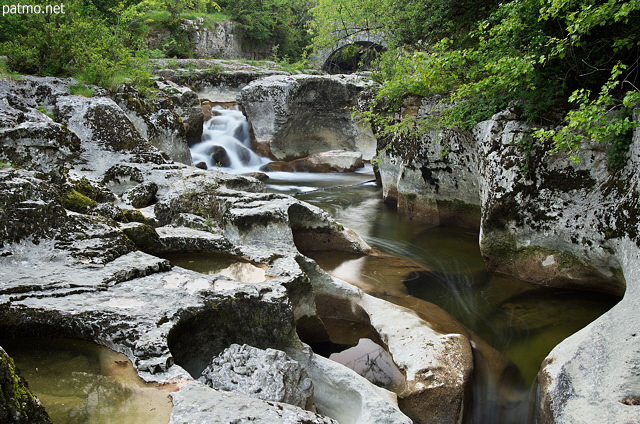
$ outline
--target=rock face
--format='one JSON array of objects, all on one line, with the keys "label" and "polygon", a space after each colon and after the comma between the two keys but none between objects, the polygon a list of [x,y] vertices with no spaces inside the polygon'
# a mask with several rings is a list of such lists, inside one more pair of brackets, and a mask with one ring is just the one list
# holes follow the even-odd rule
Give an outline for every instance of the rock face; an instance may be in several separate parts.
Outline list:
[{"label": "rock face", "polygon": [[[640,300],[636,292],[639,282],[636,264],[640,249],[639,231],[637,198],[640,142],[640,132],[636,131],[624,168],[614,173],[607,170],[605,149],[599,145],[585,146],[579,153],[581,160],[576,165],[563,154],[547,155],[552,146],[534,143],[525,137],[529,127],[518,119],[517,110],[507,110],[476,126],[470,134],[448,131],[429,135],[410,151],[391,146],[384,154],[379,168],[387,200],[398,202],[399,208],[409,214],[416,211],[408,204],[430,205],[437,213],[412,215],[425,218],[451,216],[449,223],[467,225],[468,210],[475,210],[480,232],[481,251],[489,268],[544,285],[594,290],[624,295],[624,299],[614,308],[583,330],[561,343],[547,358],[540,374],[538,418],[540,422],[583,423],[604,420],[614,422],[634,422],[640,420],[640,413],[632,405],[637,402],[637,378],[634,365],[638,360],[638,345],[634,337],[640,325],[630,314]],[[434,99],[425,99],[419,107],[428,111]],[[455,208],[464,211],[456,219]],[[436,136],[436,143],[427,144]]]},{"label": "rock face", "polygon": [[187,88],[158,78],[154,85],[161,91],[152,98],[140,96],[134,88],[125,86],[115,93],[114,98],[141,135],[153,145],[167,154],[172,160],[186,164],[191,164],[191,157],[188,147],[189,143],[199,142],[202,134],[203,115],[198,97],[194,92]]},{"label": "rock face", "polygon": [[292,172],[352,172],[364,166],[362,159],[362,153],[358,152],[350,152],[336,150],[309,155],[307,158],[298,159],[290,162],[271,162],[261,167],[261,170],[267,172],[275,171]]},{"label": "rock face", "polygon": [[[168,80],[181,86],[187,87],[196,92],[201,99],[206,99],[213,103],[236,104],[236,98],[241,89],[253,81],[268,76],[278,75],[283,76],[289,75],[289,73],[275,69],[278,65],[273,61],[273,69],[258,68],[243,62],[213,59],[175,59],[170,63],[166,60],[156,60],[154,63],[157,68],[155,73]],[[176,70],[168,65],[177,66]]]},{"label": "rock face", "polygon": [[6,353],[0,346],[0,400],[0,422],[8,424],[22,424],[37,423],[44,424],[51,423],[48,415],[39,401],[29,390],[27,384],[20,374],[12,359]]},{"label": "rock face", "polygon": [[[451,129],[433,130],[420,139],[403,140],[399,143],[391,143],[390,148],[379,146],[381,150],[386,149],[378,165],[385,201],[397,205],[399,212],[415,219],[439,225],[453,225],[478,230],[480,223],[480,191],[478,155],[475,141],[470,133]],[[432,111],[435,107],[435,99],[407,98],[404,105],[404,114],[422,116]]]},{"label": "rock face", "polygon": [[200,18],[185,22],[193,29],[190,39],[194,44],[194,49],[197,57],[202,58],[217,58],[226,59],[243,57],[242,52],[242,40],[240,36],[241,31],[232,21],[226,21],[214,24],[211,28],[207,27],[204,23],[204,19]]},{"label": "rock face", "polygon": [[303,408],[311,407],[313,392],[313,383],[299,363],[288,357],[285,352],[272,349],[262,350],[250,346],[233,344],[212,360],[211,364],[203,371],[200,381],[216,389],[228,391],[234,391],[265,400],[287,403]]},{"label": "rock face", "polygon": [[307,156],[311,154],[335,150],[342,150],[362,153],[364,159],[370,159],[375,152],[375,140],[372,133],[352,116],[352,110],[357,104],[359,94],[372,85],[370,81],[354,76],[322,76],[296,75],[267,77],[255,81],[243,88],[238,97],[250,124],[254,149],[258,154],[283,161],[289,161]]}]

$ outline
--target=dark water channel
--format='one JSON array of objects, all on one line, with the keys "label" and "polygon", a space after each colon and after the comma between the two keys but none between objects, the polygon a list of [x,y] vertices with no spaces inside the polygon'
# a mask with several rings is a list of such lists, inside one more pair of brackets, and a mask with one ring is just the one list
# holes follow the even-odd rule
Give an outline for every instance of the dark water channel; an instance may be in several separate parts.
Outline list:
[{"label": "dark water channel", "polygon": [[[270,190],[290,194],[324,209],[346,226],[355,230],[372,246],[384,252],[401,257],[416,265],[414,270],[364,257],[355,257],[333,252],[316,252],[311,255],[325,271],[382,297],[392,292],[391,301],[399,295],[421,299],[439,306],[500,353],[490,354],[474,351],[476,371],[472,405],[467,409],[466,423],[526,423],[529,419],[530,394],[541,362],[554,346],[610,309],[619,299],[598,293],[543,288],[503,275],[487,272],[478,247],[478,234],[468,230],[432,226],[407,219],[382,202],[381,189],[371,182],[372,174],[363,172],[339,176],[315,174],[272,174],[268,184]],[[491,369],[502,369],[498,375]]]}]

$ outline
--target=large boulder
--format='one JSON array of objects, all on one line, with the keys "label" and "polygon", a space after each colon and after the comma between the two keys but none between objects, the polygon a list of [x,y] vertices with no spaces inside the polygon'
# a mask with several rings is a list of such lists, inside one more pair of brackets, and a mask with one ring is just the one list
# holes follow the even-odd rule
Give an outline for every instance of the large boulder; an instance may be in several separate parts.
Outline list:
[{"label": "large boulder", "polygon": [[370,80],[355,76],[328,76],[295,75],[291,76],[273,76],[254,81],[240,91],[238,99],[249,121],[252,138],[252,145],[258,154],[271,157],[278,160],[289,161],[307,156],[311,154],[334,150],[358,151],[362,153],[364,159],[371,159],[375,152],[375,140],[370,129],[352,116],[353,109],[357,106],[360,94],[373,84]]},{"label": "large boulder", "polygon": [[22,168],[43,172],[58,182],[62,181],[71,165],[79,159],[80,147],[80,142],[77,137],[62,125],[53,121],[51,117],[46,114],[47,110],[43,103],[38,103],[33,97],[23,97],[22,93],[29,90],[17,83],[4,78],[0,83],[0,91],[2,95],[0,101],[0,137],[3,141],[0,145],[0,160]]},{"label": "large boulder", "polygon": [[361,152],[350,152],[336,150],[309,155],[307,158],[298,159],[290,162],[271,162],[261,167],[261,171],[269,172],[273,171],[292,172],[352,172],[364,166]]},{"label": "large boulder", "polygon": [[200,380],[215,389],[240,392],[260,399],[286,403],[305,408],[310,407],[312,403],[313,389],[313,383],[299,363],[288,357],[285,352],[273,349],[260,349],[245,345],[233,344],[213,359],[211,363],[203,372]]},{"label": "large boulder", "polygon": [[[379,140],[379,147],[383,152],[378,163],[378,168],[385,202],[396,205],[400,213],[417,220],[439,225],[451,225],[473,229],[478,229],[480,224],[480,190],[478,154],[475,141],[470,132],[445,128],[430,131],[418,138],[414,137],[385,145],[390,140]],[[436,109],[436,99],[423,99],[415,97],[409,97],[404,100],[402,113],[419,119]]]},{"label": "large boulder", "polygon": [[143,96],[132,86],[123,86],[111,95],[126,114],[143,138],[166,154],[174,161],[190,165],[191,159],[189,148],[189,143],[199,142],[202,135],[203,115],[198,97],[192,90],[158,77],[154,82],[156,90],[153,96]]}]

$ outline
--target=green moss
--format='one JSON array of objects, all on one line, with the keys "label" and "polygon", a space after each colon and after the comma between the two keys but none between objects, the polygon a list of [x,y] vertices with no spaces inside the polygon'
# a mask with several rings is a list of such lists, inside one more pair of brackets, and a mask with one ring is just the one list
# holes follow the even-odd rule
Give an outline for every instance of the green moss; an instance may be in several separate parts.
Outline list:
[{"label": "green moss", "polygon": [[458,199],[451,199],[447,200],[437,200],[437,204],[439,209],[445,209],[455,214],[476,215],[479,217],[481,214],[481,206],[465,202]]},{"label": "green moss", "polygon": [[417,198],[417,194],[415,193],[403,193],[403,195],[407,201],[415,201]]},{"label": "green moss", "polygon": [[154,228],[145,224],[137,225],[133,227],[123,228],[122,231],[136,246],[140,250],[144,252],[151,253],[157,252],[162,249],[162,244],[157,233]]},{"label": "green moss", "polygon": [[123,209],[119,215],[115,217],[116,221],[127,223],[134,222],[139,222],[144,224],[148,224],[148,220],[140,211],[127,209]]},{"label": "green moss", "polygon": [[0,413],[4,413],[19,417],[15,422],[50,424],[51,422],[46,412],[29,389],[27,384],[20,374],[18,369],[12,359],[8,356],[4,350],[0,349]]},{"label": "green moss", "polygon": [[97,202],[88,197],[74,189],[67,191],[62,198],[62,204],[66,209],[71,210],[75,212],[84,213],[89,209],[97,205]]}]

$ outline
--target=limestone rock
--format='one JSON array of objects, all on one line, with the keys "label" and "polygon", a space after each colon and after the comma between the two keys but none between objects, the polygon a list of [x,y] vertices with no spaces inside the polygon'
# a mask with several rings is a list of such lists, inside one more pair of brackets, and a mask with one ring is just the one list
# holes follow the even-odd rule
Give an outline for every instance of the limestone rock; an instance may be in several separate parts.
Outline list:
[{"label": "limestone rock", "polygon": [[[440,129],[428,132],[419,139],[408,138],[401,143],[392,143],[391,148],[384,151],[378,166],[385,202],[396,204],[399,212],[413,219],[440,225],[450,225],[474,229],[479,229],[481,211],[480,184],[478,176],[480,163],[475,140],[469,132],[453,129]],[[433,111],[436,107],[432,98],[423,99],[410,97],[404,101],[403,115],[423,116]],[[387,141],[379,140],[379,147],[383,149]]]},{"label": "limestone rock", "polygon": [[32,423],[45,424],[52,423],[44,408],[38,399],[31,393],[26,382],[19,372],[13,361],[0,346],[0,422],[7,424],[27,424]]},{"label": "limestone rock", "polygon": [[193,29],[190,38],[194,45],[194,49],[197,56],[203,58],[236,58],[243,57],[241,32],[237,25],[230,21],[225,21],[214,24],[212,27],[207,27],[202,18],[197,18],[189,23]]},{"label": "limestone rock", "polygon": [[274,171],[293,172],[353,172],[359,168],[363,167],[362,152],[351,152],[336,150],[313,154],[305,158],[297,159],[290,162],[272,162],[261,167],[262,171],[270,172]]},{"label": "limestone rock", "polygon": [[247,396],[242,394],[217,391],[203,385],[191,385],[182,388],[179,392],[172,394],[174,405],[170,424],[241,423],[249,422],[259,424],[338,424],[336,420],[286,404],[266,401]]},{"label": "limestone rock", "polygon": [[14,83],[7,79],[2,79],[0,83],[0,92],[2,96],[0,103],[0,137],[3,141],[0,145],[0,160],[22,168],[45,173],[58,182],[62,181],[71,165],[79,159],[80,147],[79,139],[62,125],[56,122],[39,110],[36,101],[28,97],[22,97],[21,93],[26,93],[32,90],[20,86],[26,82]]},{"label": "limestone rock", "polygon": [[358,95],[371,85],[371,81],[355,76],[325,76],[296,75],[292,76],[273,76],[260,79],[243,88],[238,97],[252,129],[252,144],[259,155],[271,157],[282,161],[289,161],[307,156],[311,154],[335,150],[357,151],[362,153],[364,159],[369,159],[375,154],[375,140],[371,132],[362,127],[351,115],[352,108],[357,105]]},{"label": "limestone rock", "polygon": [[126,85],[121,88],[111,96],[124,111],[142,137],[151,144],[167,154],[172,160],[190,165],[191,159],[188,147],[189,140],[199,140],[202,134],[203,116],[197,95],[191,90],[168,81],[158,78],[154,83],[159,90],[154,98],[146,98],[138,94],[136,88]]},{"label": "limestone rock", "polygon": [[126,202],[135,208],[143,208],[154,203],[156,194],[158,190],[158,185],[154,182],[147,182],[140,184],[125,192],[122,196]]},{"label": "limestone rock", "polygon": [[88,98],[80,96],[65,96],[57,99],[56,106],[56,116],[73,132],[78,136],[83,143],[90,142],[96,143],[103,148],[113,151],[126,151],[140,149],[144,150],[147,143],[137,130],[121,108],[111,99],[104,97]]},{"label": "limestone rock", "polygon": [[15,242],[27,238],[39,239],[43,237],[53,237],[56,233],[56,229],[64,225],[67,220],[67,213],[61,204],[56,191],[35,173],[18,169],[5,168],[0,170],[0,231],[0,245],[6,242]]},{"label": "limestone rock", "polygon": [[213,359],[211,363],[203,372],[200,381],[216,389],[238,392],[261,399],[285,403],[304,408],[310,407],[313,395],[313,385],[305,370],[298,363],[287,356],[284,352],[273,349],[264,350],[245,345],[233,344],[219,355]]}]

